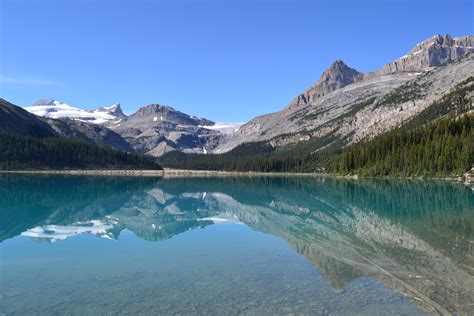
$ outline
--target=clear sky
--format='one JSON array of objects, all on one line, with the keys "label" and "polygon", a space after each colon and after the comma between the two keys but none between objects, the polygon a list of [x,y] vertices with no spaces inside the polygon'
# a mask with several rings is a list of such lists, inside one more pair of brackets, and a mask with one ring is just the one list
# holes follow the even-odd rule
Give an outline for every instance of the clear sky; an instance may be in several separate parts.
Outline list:
[{"label": "clear sky", "polygon": [[456,36],[473,34],[474,14],[472,0],[350,1],[248,0],[171,0],[167,1],[133,0],[128,1],[112,0],[0,0],[0,97],[19,105],[26,106],[41,98],[53,98],[83,108],[93,108],[119,102],[128,114],[142,106],[151,103],[165,104],[187,113],[219,121],[244,122],[257,115],[280,110],[294,97],[318,79],[323,71],[336,59],[342,59],[350,66],[362,71],[371,71],[403,55],[417,43],[438,33]]}]

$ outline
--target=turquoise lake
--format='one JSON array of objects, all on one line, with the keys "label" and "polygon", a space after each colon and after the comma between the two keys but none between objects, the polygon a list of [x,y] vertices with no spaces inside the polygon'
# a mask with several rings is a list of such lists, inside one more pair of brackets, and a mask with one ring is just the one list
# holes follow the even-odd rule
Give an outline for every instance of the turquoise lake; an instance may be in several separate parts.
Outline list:
[{"label": "turquoise lake", "polygon": [[410,315],[445,314],[474,315],[474,191],[462,184],[439,181],[362,179],[356,180],[304,177],[225,177],[181,178],[29,175],[3,174],[0,178],[0,315],[193,314],[232,314],[268,315],[283,314],[327,315]]}]

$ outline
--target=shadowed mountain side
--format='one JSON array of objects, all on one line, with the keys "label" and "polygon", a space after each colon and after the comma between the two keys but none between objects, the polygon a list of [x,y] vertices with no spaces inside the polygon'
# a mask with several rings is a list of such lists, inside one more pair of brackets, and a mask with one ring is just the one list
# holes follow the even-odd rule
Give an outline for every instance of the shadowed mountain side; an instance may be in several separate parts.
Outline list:
[{"label": "shadowed mountain side", "polygon": [[48,124],[44,122],[38,117],[21,108],[10,103],[5,100],[0,98],[0,132],[37,137],[39,138],[56,136],[55,132]]}]

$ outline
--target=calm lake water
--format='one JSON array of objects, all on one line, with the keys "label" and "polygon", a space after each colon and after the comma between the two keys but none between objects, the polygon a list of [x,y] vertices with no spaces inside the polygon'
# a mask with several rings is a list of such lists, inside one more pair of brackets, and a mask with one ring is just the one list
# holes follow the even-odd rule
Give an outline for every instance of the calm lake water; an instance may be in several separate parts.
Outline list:
[{"label": "calm lake water", "polygon": [[37,314],[262,314],[415,315],[443,313],[474,314],[474,192],[460,184],[430,181],[380,180],[351,180],[297,177],[181,178],[168,179],[154,178],[24,175],[0,175],[0,314],[32,315]]}]

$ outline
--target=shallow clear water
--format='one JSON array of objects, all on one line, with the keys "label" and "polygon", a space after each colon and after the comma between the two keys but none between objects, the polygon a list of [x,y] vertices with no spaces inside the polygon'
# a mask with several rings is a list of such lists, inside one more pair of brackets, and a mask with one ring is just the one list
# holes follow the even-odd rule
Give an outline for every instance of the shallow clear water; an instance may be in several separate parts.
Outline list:
[{"label": "shallow clear water", "polygon": [[0,314],[220,314],[389,314],[410,315],[436,313],[474,314],[474,192],[460,184],[430,181],[374,180],[351,180],[298,177],[179,178],[170,179],[153,178],[23,175],[0,175]]}]

